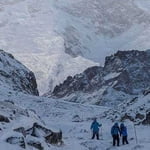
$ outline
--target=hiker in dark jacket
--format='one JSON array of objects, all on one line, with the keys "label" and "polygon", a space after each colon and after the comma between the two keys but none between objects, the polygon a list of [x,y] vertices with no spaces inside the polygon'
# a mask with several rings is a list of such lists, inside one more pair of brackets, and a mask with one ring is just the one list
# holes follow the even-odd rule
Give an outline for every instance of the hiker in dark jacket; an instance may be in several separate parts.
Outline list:
[{"label": "hiker in dark jacket", "polygon": [[103,126],[102,125],[98,123],[96,118],[95,118],[91,125],[91,129],[93,133],[92,139],[96,138],[95,137],[96,134],[97,140],[99,140],[99,127]]},{"label": "hiker in dark jacket", "polygon": [[123,146],[125,143],[128,144],[127,135],[128,137],[127,130],[126,126],[122,123],[121,122],[120,129],[120,130],[122,138],[122,142]]},{"label": "hiker in dark jacket", "polygon": [[113,146],[115,146],[116,145],[116,141],[117,141],[117,146],[119,146],[120,142],[119,136],[120,132],[120,127],[119,129],[118,123],[116,123],[112,126],[111,130],[111,134],[113,138]]}]

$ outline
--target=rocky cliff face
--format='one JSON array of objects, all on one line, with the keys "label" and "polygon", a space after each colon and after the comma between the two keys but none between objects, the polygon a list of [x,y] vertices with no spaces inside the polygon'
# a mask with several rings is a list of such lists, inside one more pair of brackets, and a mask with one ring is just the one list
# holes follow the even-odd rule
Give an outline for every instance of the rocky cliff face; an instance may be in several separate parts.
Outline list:
[{"label": "rocky cliff face", "polygon": [[140,94],[148,87],[150,87],[150,50],[145,51],[141,51],[133,50],[131,51],[119,51],[113,55],[106,57],[104,67],[97,66],[89,68],[82,73],[78,74],[73,77],[69,77],[61,84],[55,87],[54,92],[53,90],[52,96],[56,97],[57,98],[63,98],[70,101],[85,103],[104,104],[108,105],[113,104],[113,105],[117,103],[139,94]]},{"label": "rocky cliff face", "polygon": [[36,81],[34,74],[18,61],[10,54],[7,53],[2,50],[0,50],[0,86],[11,90],[18,91],[34,95],[38,95],[38,93]]}]

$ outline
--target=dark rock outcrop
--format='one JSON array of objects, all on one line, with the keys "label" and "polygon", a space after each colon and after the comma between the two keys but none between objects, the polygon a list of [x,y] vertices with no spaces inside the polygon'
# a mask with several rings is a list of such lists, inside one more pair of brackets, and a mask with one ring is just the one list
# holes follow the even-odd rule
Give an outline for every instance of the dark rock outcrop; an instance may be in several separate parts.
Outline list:
[{"label": "dark rock outcrop", "polygon": [[58,97],[63,97],[67,95],[69,95],[75,92],[79,92],[78,91],[86,93],[87,92],[91,92],[95,90],[96,87],[98,89],[99,86],[101,86],[101,82],[100,84],[101,78],[101,73],[103,68],[102,67],[94,66],[96,67],[89,68],[86,70],[85,70],[83,74],[79,74],[73,77],[69,76],[68,77],[64,82],[65,83],[58,85],[60,86],[56,86],[53,92],[53,96]]},{"label": "dark rock outcrop", "polygon": [[40,142],[30,141],[27,143],[30,147],[31,146],[39,150],[44,150],[44,148]]},{"label": "dark rock outcrop", "polygon": [[26,147],[25,142],[23,137],[10,137],[6,139],[6,142],[10,144],[13,144],[18,145],[23,148],[25,149]]},{"label": "dark rock outcrop", "polygon": [[63,144],[62,137],[62,131],[58,132],[53,132],[45,137],[45,138],[47,142],[47,143],[54,144],[59,144],[57,143]]},{"label": "dark rock outcrop", "polygon": [[[32,127],[28,129],[25,130],[24,127],[21,127],[13,130],[20,133],[22,133],[22,134],[25,138],[27,134],[28,135],[38,138],[42,137],[45,138],[46,142],[50,144],[56,144],[60,143],[60,144],[64,143],[62,141],[62,131],[58,132],[54,132],[51,130],[37,123],[34,123]],[[39,144],[35,144],[32,142],[29,144],[33,143],[32,144],[36,146],[34,147],[39,146]],[[38,132],[40,132],[41,130],[42,134],[43,135],[39,135]]]},{"label": "dark rock outcrop", "polygon": [[150,110],[147,114],[146,112],[146,117],[143,121],[142,124],[146,125],[149,124],[150,126]]},{"label": "dark rock outcrop", "polygon": [[0,86],[6,87],[12,90],[17,91],[23,92],[28,94],[37,95],[39,94],[37,89],[37,85],[35,77],[33,73],[29,70],[22,64],[14,58],[11,54],[7,53],[2,50],[0,50]]},{"label": "dark rock outcrop", "polygon": [[2,115],[0,115],[0,122],[6,122],[6,123],[10,122],[8,118],[9,117],[6,117]]},{"label": "dark rock outcrop", "polygon": [[79,99],[84,99],[84,97],[90,101],[94,100],[96,105],[97,104],[115,104],[110,99],[115,100],[116,103],[127,99],[143,93],[143,92],[146,88],[150,87],[150,50],[144,51],[132,50],[130,51],[119,51],[113,55],[106,57],[104,67],[97,66],[89,68],[82,73],[78,74],[73,77],[69,76],[63,83],[55,87],[54,90],[50,96],[52,96],[55,98],[63,98],[66,100],[72,100],[74,96],[74,102],[80,102]]}]

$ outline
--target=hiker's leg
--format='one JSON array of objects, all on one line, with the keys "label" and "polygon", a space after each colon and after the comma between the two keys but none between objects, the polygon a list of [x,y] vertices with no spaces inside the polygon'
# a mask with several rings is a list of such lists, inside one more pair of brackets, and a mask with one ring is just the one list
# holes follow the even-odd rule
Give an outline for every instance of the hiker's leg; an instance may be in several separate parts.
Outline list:
[{"label": "hiker's leg", "polygon": [[92,140],[93,139],[95,138],[95,132],[93,132]]},{"label": "hiker's leg", "polygon": [[125,136],[122,136],[122,143],[124,146],[125,142]]},{"label": "hiker's leg", "polygon": [[114,135],[113,136],[113,146],[115,146],[115,143],[116,139]]},{"label": "hiker's leg", "polygon": [[117,135],[116,138],[117,142],[117,146],[119,146],[120,142],[119,135]]},{"label": "hiker's leg", "polygon": [[127,145],[128,143],[127,136],[125,136],[125,141]]},{"label": "hiker's leg", "polygon": [[97,139],[98,141],[99,139],[99,133],[98,132],[96,133]]}]

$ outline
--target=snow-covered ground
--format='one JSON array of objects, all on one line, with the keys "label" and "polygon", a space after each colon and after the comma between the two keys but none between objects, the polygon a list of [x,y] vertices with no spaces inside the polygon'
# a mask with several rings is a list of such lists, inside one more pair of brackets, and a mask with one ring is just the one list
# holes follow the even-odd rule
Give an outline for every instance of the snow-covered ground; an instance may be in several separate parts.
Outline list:
[{"label": "snow-covered ground", "polygon": [[[47,98],[20,94],[18,92],[16,96],[15,92],[12,96],[1,95],[1,100],[7,99],[8,100],[13,101],[21,106],[25,108],[31,109],[36,111],[36,113],[40,116],[41,120],[45,122],[46,126],[55,131],[62,130],[63,134],[63,138],[64,144],[61,146],[57,146],[51,145],[49,149],[54,150],[107,150],[111,149],[120,150],[149,150],[150,144],[150,140],[149,131],[150,127],[141,125],[140,126],[136,126],[136,130],[138,139],[138,143],[136,143],[134,125],[132,122],[128,121],[125,122],[128,128],[128,132],[129,134],[128,138],[129,140],[129,144],[123,146],[122,144],[118,147],[112,148],[112,138],[110,134],[110,130],[113,123],[109,119],[99,117],[106,111],[110,108],[99,106],[89,105],[85,105],[67,102],[60,100],[55,100]],[[91,135],[90,126],[92,121],[94,117],[98,117],[98,122],[102,123],[102,127],[100,130],[100,140],[91,140]],[[0,146],[7,146],[4,142],[0,142]],[[12,146],[10,150],[21,150]],[[9,150],[10,145],[8,145],[8,149]]]},{"label": "snow-covered ground", "polygon": [[[150,17],[149,8],[150,4],[150,0],[128,0],[124,1],[114,0],[73,0],[0,0],[0,48],[12,53],[30,69],[34,72],[38,80],[40,93],[46,92],[49,83],[55,85],[58,83],[54,77],[59,69],[60,75],[56,78],[61,81],[69,75],[79,73],[84,69],[97,64],[93,62],[103,63],[106,56],[120,49],[137,49],[142,50],[149,49],[150,45],[149,41],[150,29],[149,30]],[[46,63],[45,69],[40,72],[38,71],[45,65],[42,55],[46,55],[49,59],[45,59]],[[68,62],[70,67],[60,67],[60,63],[64,64]],[[55,81],[47,81],[47,76],[53,77]],[[45,70],[49,70],[50,66],[55,69],[45,74]],[[55,56],[61,54],[62,58]],[[70,55],[70,57],[66,57],[66,53]],[[84,61],[86,59],[91,59],[92,63],[88,60]],[[79,55],[78,59],[73,58]],[[54,89],[50,85],[50,90]],[[34,56],[39,53],[38,57]],[[38,67],[34,67],[36,63]],[[56,62],[51,60],[56,59]]]},{"label": "snow-covered ground", "polygon": [[150,8],[150,1],[148,0],[140,1],[142,0],[134,0],[134,3],[140,8],[148,12],[149,14],[150,12],[149,13]]}]

